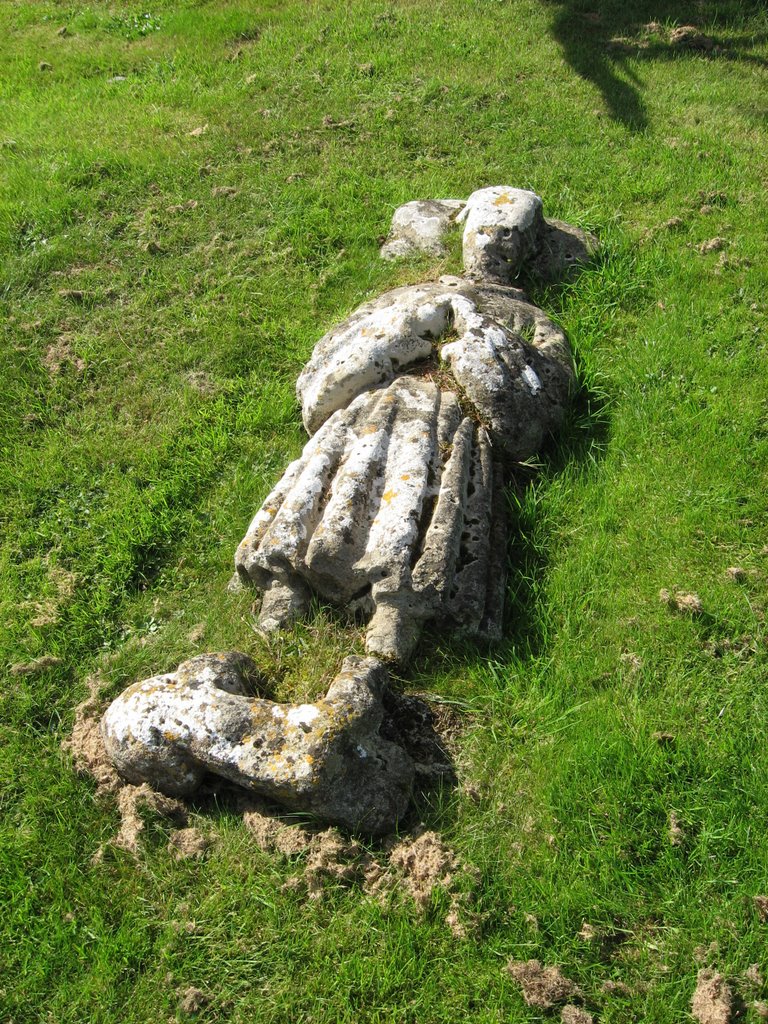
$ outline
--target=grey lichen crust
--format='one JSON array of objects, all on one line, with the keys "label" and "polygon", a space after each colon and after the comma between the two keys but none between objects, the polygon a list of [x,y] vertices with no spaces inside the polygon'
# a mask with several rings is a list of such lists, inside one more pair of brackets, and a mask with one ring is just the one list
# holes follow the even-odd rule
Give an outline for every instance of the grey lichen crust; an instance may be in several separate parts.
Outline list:
[{"label": "grey lichen crust", "polygon": [[406,752],[378,734],[383,718],[382,692],[387,682],[386,668],[373,658],[347,657],[323,700],[313,704],[281,705],[251,695],[258,670],[249,657],[236,652],[201,655],[182,664],[176,672],[149,678],[128,688],[110,705],[101,722],[106,750],[122,777],[133,783],[147,782],[170,796],[187,796],[195,791],[208,771],[284,805],[359,832],[380,835],[393,829],[408,807],[415,768]]},{"label": "grey lichen crust", "polygon": [[363,306],[319,341],[296,386],[307,428],[313,434],[300,458],[290,465],[253,520],[234,558],[239,576],[265,593],[260,622],[264,629],[282,628],[303,611],[312,592],[367,619],[366,650],[387,660],[407,660],[426,622],[437,619],[471,635],[497,636],[500,629],[505,463],[532,455],[561,420],[572,380],[570,350],[564,333],[516,289],[446,277],[435,283],[396,289]]}]

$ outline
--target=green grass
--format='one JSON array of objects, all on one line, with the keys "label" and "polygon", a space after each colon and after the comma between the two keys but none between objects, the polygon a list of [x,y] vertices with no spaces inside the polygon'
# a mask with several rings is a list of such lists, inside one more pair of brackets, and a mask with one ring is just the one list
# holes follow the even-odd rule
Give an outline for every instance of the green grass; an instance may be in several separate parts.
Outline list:
[{"label": "green grass", "polygon": [[[686,1021],[702,948],[748,1000],[768,997],[742,978],[753,962],[767,970],[765,931],[751,899],[768,888],[768,756],[765,733],[768,412],[766,260],[768,16],[762,3],[397,0],[371,3],[230,2],[66,3],[0,2],[0,519],[0,662],[7,667],[50,654],[62,663],[36,676],[6,675],[0,693],[0,1020],[136,1024],[180,1017],[178,989],[195,984],[212,996],[201,1021],[374,1022],[540,1021],[502,969],[510,957],[561,964],[602,1022]],[[532,293],[569,330],[583,383],[564,435],[514,494],[508,627],[504,644],[490,651],[431,635],[403,683],[452,702],[466,721],[458,758],[459,788],[423,803],[424,820],[479,869],[480,937],[456,942],[444,926],[444,896],[422,918],[402,899],[384,907],[355,890],[335,890],[319,905],[281,887],[299,868],[256,850],[236,815],[200,808],[195,821],[217,840],[205,862],[177,863],[166,853],[167,825],[150,825],[139,862],[111,848],[97,865],[92,854],[115,832],[117,815],[61,753],[88,675],[100,671],[110,693],[201,650],[239,648],[254,653],[274,676],[280,699],[316,696],[356,637],[326,614],[266,645],[255,635],[250,596],[225,594],[234,549],[257,505],[304,442],[293,390],[296,377],[322,330],[383,289],[460,268],[456,247],[445,261],[392,266],[376,258],[394,206],[416,197],[459,196],[495,182],[537,189],[548,213],[598,231],[603,258],[575,284]],[[709,54],[670,48],[668,29],[695,20],[719,45]],[[705,610],[697,619],[674,614],[657,599],[660,587],[698,592]],[[728,240],[724,261],[697,248],[715,235]],[[578,937],[584,920],[614,936],[597,944]],[[604,994],[604,980],[625,981],[633,995]],[[682,842],[668,842],[669,812],[681,821]]]}]

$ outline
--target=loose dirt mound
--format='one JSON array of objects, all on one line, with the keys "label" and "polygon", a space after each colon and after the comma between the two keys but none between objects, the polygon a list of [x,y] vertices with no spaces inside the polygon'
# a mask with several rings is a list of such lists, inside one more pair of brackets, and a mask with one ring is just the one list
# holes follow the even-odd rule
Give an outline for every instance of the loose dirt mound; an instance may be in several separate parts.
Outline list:
[{"label": "loose dirt mound", "polygon": [[243,823],[259,848],[268,853],[277,853],[286,857],[296,856],[306,852],[309,848],[313,837],[312,833],[297,825],[288,825],[268,813],[266,806],[254,801],[243,813]]},{"label": "loose dirt mound", "polygon": [[210,840],[198,829],[191,827],[170,833],[168,848],[173,858],[178,860],[191,859],[201,859],[209,848],[211,844]]},{"label": "loose dirt mound", "polygon": [[285,824],[270,814],[267,804],[251,802],[243,815],[244,824],[260,849],[289,858],[305,858],[302,872],[286,883],[287,888],[305,892],[310,900],[322,899],[327,888],[335,885],[358,886],[366,893],[385,901],[396,893],[403,893],[412,898],[419,912],[424,913],[429,906],[434,888],[439,887],[449,893],[451,902],[445,922],[455,938],[466,938],[477,930],[481,920],[471,909],[471,892],[458,890],[459,883],[465,891],[476,882],[476,872],[466,866],[435,832],[425,832],[415,838],[385,840],[380,853],[371,853],[355,840],[347,838],[333,827],[316,833],[302,826]]},{"label": "loose dirt mound", "polygon": [[510,961],[506,969],[520,986],[524,1000],[530,1006],[542,1009],[550,1009],[580,994],[577,985],[562,974],[557,966],[544,967],[538,959],[528,961]]},{"label": "loose dirt mound", "polygon": [[697,985],[692,999],[691,1010],[693,1016],[702,1024],[728,1024],[735,1019],[736,1008],[733,994],[723,975],[709,969],[705,969],[699,972],[697,979]]},{"label": "loose dirt mound", "polygon": [[671,610],[694,616],[701,615],[703,611],[703,606],[700,598],[697,594],[677,591],[673,594],[664,588],[659,591],[659,600],[668,606]]},{"label": "loose dirt mound", "polygon": [[[280,819],[271,805],[232,787],[233,804],[256,845],[267,853],[303,861],[301,872],[287,883],[287,887],[304,892],[310,900],[321,899],[328,888],[337,885],[356,886],[383,901],[404,896],[411,898],[420,914],[428,910],[436,887],[448,894],[451,903],[444,921],[456,939],[463,939],[477,932],[481,919],[472,909],[472,891],[477,883],[477,871],[462,862],[437,833],[430,831],[385,840],[376,852],[372,852],[332,827],[319,831]],[[76,769],[95,778],[99,795],[115,794],[122,824],[112,844],[137,856],[148,815],[170,818],[179,828],[169,836],[169,851],[176,859],[201,858],[211,843],[197,828],[187,828],[186,806],[148,787],[127,785],[118,776],[107,756],[99,726],[105,703],[101,696],[104,683],[97,675],[88,679],[88,697],[76,709],[72,737],[62,745],[71,753]],[[451,709],[436,711],[420,698],[390,695],[385,729],[416,758],[422,782],[429,785],[455,779],[449,746],[461,730],[460,717]],[[229,786],[217,779],[214,788],[218,794]],[[94,857],[97,862],[105,855],[102,847]]]},{"label": "loose dirt mound", "polygon": [[336,829],[329,829],[316,835],[311,845],[304,874],[304,880],[309,898],[314,899],[322,898],[325,886],[330,883],[360,884],[365,891],[376,893],[385,873],[385,869],[357,843],[346,839]]},{"label": "loose dirt mound", "polygon": [[192,986],[190,986],[179,992],[180,999],[179,1006],[179,1011],[184,1014],[193,1015],[202,1011],[211,1001],[210,997],[201,990]]},{"label": "loose dirt mound", "polygon": [[121,817],[121,827],[112,844],[137,856],[140,849],[139,840],[145,829],[145,821],[141,811],[170,819],[179,826],[185,826],[187,822],[186,808],[178,801],[152,790],[146,783],[139,786],[125,785],[118,791],[117,798],[118,807]]},{"label": "loose dirt mound", "polygon": [[13,664],[10,668],[9,671],[12,676],[35,675],[39,673],[58,666],[62,663],[61,659],[57,657],[49,655],[45,655],[30,662]]},{"label": "loose dirt mound", "polygon": [[401,874],[407,890],[420,910],[425,910],[429,904],[435,887],[440,886],[449,890],[457,872],[461,870],[461,863],[454,853],[444,844],[441,837],[434,832],[428,831],[414,840],[406,839],[392,848],[389,859],[392,867]]},{"label": "loose dirt mound", "polygon": [[116,793],[123,784],[107,756],[99,726],[103,705],[99,695],[104,682],[97,674],[87,679],[88,697],[75,708],[75,720],[71,737],[62,743],[62,747],[70,753],[77,771],[92,776],[96,782],[97,794]]},{"label": "loose dirt mound", "polygon": [[561,1018],[562,1024],[594,1024],[594,1016],[585,1010],[573,1004],[570,1004],[563,1007],[561,1014]]}]

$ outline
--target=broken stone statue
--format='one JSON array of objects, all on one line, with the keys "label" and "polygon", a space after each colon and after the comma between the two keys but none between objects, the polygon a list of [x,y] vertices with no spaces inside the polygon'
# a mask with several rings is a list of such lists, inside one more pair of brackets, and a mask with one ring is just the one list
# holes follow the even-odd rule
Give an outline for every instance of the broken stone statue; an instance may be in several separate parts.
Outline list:
[{"label": "broken stone statue", "polygon": [[563,419],[574,376],[566,334],[513,283],[523,268],[548,281],[589,260],[596,239],[578,229],[543,217],[541,198],[530,192],[500,186],[477,191],[469,199],[413,202],[397,210],[382,255],[391,259],[417,251],[439,255],[453,222],[463,222],[464,276],[395,289],[365,304],[320,339],[298,380],[297,393],[310,439],[258,510],[235,554],[236,580],[261,592],[260,629],[281,630],[307,611],[313,595],[365,621],[367,659],[348,658],[324,699],[312,705],[282,706],[255,697],[249,682],[256,668],[243,654],[205,655],[184,664],[175,672],[134,684],[109,707],[101,726],[107,749],[118,771],[131,782],[147,782],[172,795],[189,794],[209,771],[283,804],[355,830],[378,834],[391,829],[406,810],[415,767],[404,750],[379,736],[387,662],[407,663],[426,624],[472,636],[500,636],[506,542],[504,489],[514,464],[535,454]]}]

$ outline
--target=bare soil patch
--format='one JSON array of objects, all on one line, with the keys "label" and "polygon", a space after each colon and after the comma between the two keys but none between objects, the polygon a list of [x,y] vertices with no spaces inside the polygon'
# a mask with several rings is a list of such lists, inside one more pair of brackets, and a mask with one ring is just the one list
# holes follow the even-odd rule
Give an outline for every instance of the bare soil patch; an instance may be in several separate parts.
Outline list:
[{"label": "bare soil patch", "polygon": [[189,827],[172,832],[169,838],[168,848],[173,858],[179,860],[194,859],[201,859],[210,847],[212,842],[198,829],[193,827]]},{"label": "bare soil patch", "polygon": [[521,988],[523,997],[527,1005],[541,1009],[550,1009],[581,994],[575,983],[562,974],[558,966],[545,967],[536,959],[527,961],[510,961],[506,969]]},{"label": "bare soil patch", "polygon": [[698,973],[696,988],[693,995],[691,1006],[692,1015],[702,1024],[728,1024],[735,1019],[736,1007],[734,996],[732,991],[723,975],[709,969],[704,969]]},{"label": "bare soil patch", "polygon": [[104,682],[97,673],[87,678],[88,697],[75,708],[75,720],[71,737],[62,743],[62,747],[71,754],[75,769],[80,773],[90,775],[96,782],[97,794],[102,795],[117,792],[123,784],[107,756],[100,730],[100,719],[103,708],[100,692]]}]

